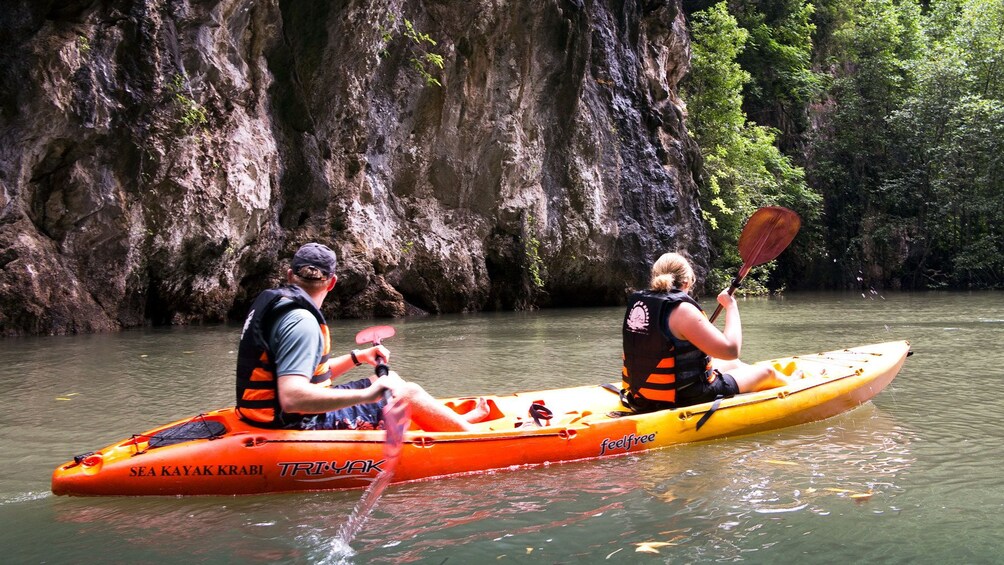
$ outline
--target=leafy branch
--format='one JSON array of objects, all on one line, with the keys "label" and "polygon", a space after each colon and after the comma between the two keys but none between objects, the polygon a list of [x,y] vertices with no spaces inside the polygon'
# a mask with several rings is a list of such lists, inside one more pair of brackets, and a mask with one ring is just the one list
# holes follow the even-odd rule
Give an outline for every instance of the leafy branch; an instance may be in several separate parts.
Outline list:
[{"label": "leafy branch", "polygon": [[533,284],[536,288],[541,289],[545,286],[542,276],[544,266],[539,252],[541,243],[535,234],[535,216],[527,214],[527,234],[524,247],[524,252],[527,260],[530,279]]},{"label": "leafy branch", "polygon": [[444,68],[444,58],[440,55],[434,52],[427,50],[426,45],[436,46],[437,42],[431,38],[428,34],[416,30],[410,20],[404,18],[405,29],[404,36],[412,41],[420,52],[419,56],[413,56],[409,60],[413,67],[422,77],[427,85],[431,85],[442,86],[440,82],[430,73],[426,65],[434,66],[440,69]]},{"label": "leafy branch", "polygon": [[204,107],[192,98],[186,95],[186,90],[190,91],[186,84],[182,75],[176,73],[170,86],[170,90],[181,112],[181,116],[178,121],[188,129],[204,125],[208,122],[208,115]]},{"label": "leafy branch", "polygon": [[[403,19],[404,30],[402,34],[417,53],[408,59],[412,68],[417,71],[427,85],[443,86],[433,74],[435,68],[444,69],[444,59],[442,55],[430,50],[430,47],[436,46],[437,42],[428,34],[417,30],[411,20]],[[388,14],[389,27],[380,26],[381,39],[384,45],[388,44],[393,40],[396,17]],[[381,52],[381,56],[385,56],[388,52],[384,48]]]}]

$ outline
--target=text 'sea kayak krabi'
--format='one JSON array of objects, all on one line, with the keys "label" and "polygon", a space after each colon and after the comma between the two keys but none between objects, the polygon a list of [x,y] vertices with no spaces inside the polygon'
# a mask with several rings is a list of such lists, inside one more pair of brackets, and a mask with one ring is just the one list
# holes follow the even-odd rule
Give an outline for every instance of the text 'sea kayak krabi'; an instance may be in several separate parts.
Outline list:
[{"label": "text 'sea kayak krabi'", "polygon": [[[621,405],[616,385],[597,385],[486,397],[491,409],[488,419],[469,432],[428,432],[414,429],[407,431],[392,481],[399,482],[494,469],[621,455],[683,443],[737,436],[819,420],[845,412],[871,399],[890,383],[902,367],[911,347],[904,340],[765,361],[787,374],[800,375],[789,386],[722,399],[715,408],[712,403],[644,414],[631,414]],[[81,454],[53,471],[52,492],[61,495],[225,495],[366,487],[385,465],[384,447],[385,433],[380,430],[327,431],[278,430],[255,427],[237,418],[231,407],[162,426],[93,452]],[[462,414],[474,406],[474,398],[444,399],[446,404]]]}]

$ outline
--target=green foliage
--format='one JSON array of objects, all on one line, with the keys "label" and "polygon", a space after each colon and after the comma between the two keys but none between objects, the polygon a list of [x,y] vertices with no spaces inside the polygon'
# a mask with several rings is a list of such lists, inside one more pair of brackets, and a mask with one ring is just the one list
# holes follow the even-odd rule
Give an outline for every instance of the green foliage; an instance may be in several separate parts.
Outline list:
[{"label": "green foliage", "polygon": [[826,193],[830,250],[844,280],[861,275],[865,284],[878,286],[931,287],[1003,287],[1004,277],[1004,147],[1004,5],[998,0],[948,0],[932,4],[925,14],[914,1],[857,0],[835,29],[831,44],[833,85],[829,93],[833,112],[826,117],[829,125],[813,147],[818,158],[810,173]]},{"label": "green foliage", "polygon": [[796,165],[775,146],[777,130],[749,121],[743,109],[743,89],[751,80],[751,75],[736,62],[750,36],[729,12],[726,3],[722,2],[692,15],[692,67],[690,76],[682,87],[683,95],[687,102],[691,124],[690,131],[701,148],[704,161],[700,199],[703,215],[711,230],[711,239],[716,255],[712,261],[713,273],[707,282],[708,286],[719,286],[723,279],[727,281],[741,264],[737,249],[737,242],[746,219],[760,206],[779,204],[805,211],[810,216],[818,207],[819,198],[806,184],[803,169]]},{"label": "green foliage", "polygon": [[433,52],[427,50],[426,45],[434,46],[438,44],[427,34],[417,31],[410,20],[404,19],[405,29],[404,36],[411,41],[419,52],[419,54],[410,58],[409,60],[413,67],[422,77],[427,85],[441,86],[441,84],[429,71],[427,65],[430,65],[442,69],[444,65],[444,60],[442,56]]},{"label": "green foliage", "polygon": [[730,4],[730,13],[736,18],[738,25],[750,32],[746,48],[738,54],[737,61],[751,76],[743,91],[743,106],[750,118],[760,124],[776,128],[781,132],[782,148],[793,150],[798,146],[808,126],[808,106],[823,89],[822,76],[812,69],[812,37],[816,27],[812,20],[816,7],[805,0],[733,0]]},{"label": "green foliage", "polygon": [[[407,18],[403,19],[404,29],[401,35],[408,41],[409,46],[415,53],[408,58],[409,65],[420,75],[427,86],[442,86],[440,81],[433,74],[432,68],[444,69],[444,60],[443,56],[429,49],[438,43],[428,34],[417,30],[412,22]],[[392,13],[387,16],[388,27],[380,26],[381,40],[385,46],[394,39],[397,19]],[[380,51],[383,56],[387,54],[386,47]]]},{"label": "green foliage", "polygon": [[[692,30],[692,74],[680,88],[688,104],[691,131],[705,155],[700,198],[716,253],[709,285],[728,281],[736,264],[735,241],[745,217],[757,206],[776,203],[793,208],[803,216],[803,231],[771,275],[756,274],[772,285],[810,280],[817,286],[942,287],[1004,287],[1004,5],[998,0],[727,0],[728,4],[688,0]],[[806,178],[822,196],[822,201],[807,187]]]},{"label": "green foliage", "polygon": [[208,123],[208,115],[204,107],[186,94],[189,90],[186,85],[184,79],[180,74],[176,74],[173,78],[172,82],[169,87],[179,111],[179,116],[178,121],[185,129],[189,130],[203,126]]},{"label": "green foliage", "polygon": [[[894,275],[890,266],[901,261],[902,238],[911,233],[907,226],[888,233],[877,229],[888,223],[900,225],[899,218],[875,218],[877,210],[902,211],[908,203],[902,192],[885,183],[898,164],[893,151],[895,136],[886,125],[889,112],[900,106],[910,87],[911,77],[905,62],[919,51],[918,12],[916,5],[909,2],[900,4],[891,0],[855,0],[847,3],[846,21],[836,26],[830,47],[831,58],[828,62],[832,79],[829,95],[832,112],[826,116],[814,149],[817,159],[809,175],[826,197],[828,254],[834,261],[829,277],[854,285],[860,276],[870,284],[886,286]],[[878,239],[879,232],[889,237]]]},{"label": "green foliage", "polygon": [[535,233],[535,218],[528,213],[526,223],[526,236],[524,240],[524,252],[528,267],[528,272],[531,284],[538,289],[543,289],[545,284],[542,277],[544,270],[544,265],[539,253],[541,243]]}]

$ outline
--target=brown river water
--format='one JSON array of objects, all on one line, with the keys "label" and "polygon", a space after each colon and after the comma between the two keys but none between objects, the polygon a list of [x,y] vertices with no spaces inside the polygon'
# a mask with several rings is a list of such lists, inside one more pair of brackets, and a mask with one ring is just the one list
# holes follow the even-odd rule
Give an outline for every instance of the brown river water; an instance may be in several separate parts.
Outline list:
[{"label": "brown river water", "polygon": [[[743,359],[752,360],[902,339],[911,340],[914,352],[895,381],[870,403],[828,420],[773,432],[604,459],[447,478],[388,487],[350,548],[332,541],[361,496],[360,491],[221,497],[69,498],[49,493],[51,470],[72,457],[167,422],[232,404],[237,326],[133,330],[117,334],[0,340],[0,386],[7,409],[0,414],[0,544],[4,563],[682,563],[725,561],[757,563],[1000,563],[1004,525],[1004,403],[999,392],[1004,376],[1004,293],[864,293],[790,293],[780,298],[740,300],[745,336]],[[393,368],[439,396],[504,393],[616,381],[619,374],[621,309],[607,308],[424,317],[391,321],[398,334],[387,341]],[[367,321],[343,320],[332,322],[335,351],[348,350]]]}]

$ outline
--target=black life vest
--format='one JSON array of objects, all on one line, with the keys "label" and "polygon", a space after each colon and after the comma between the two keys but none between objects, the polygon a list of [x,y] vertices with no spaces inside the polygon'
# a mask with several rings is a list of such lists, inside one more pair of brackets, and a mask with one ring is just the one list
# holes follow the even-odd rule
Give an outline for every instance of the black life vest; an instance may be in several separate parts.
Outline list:
[{"label": "black life vest", "polygon": [[655,404],[668,409],[677,405],[679,390],[695,386],[694,393],[704,389],[702,384],[713,380],[710,357],[688,341],[675,338],[669,327],[669,316],[673,309],[683,302],[691,303],[703,312],[698,303],[685,292],[675,289],[665,293],[646,291],[636,292],[630,297],[622,328],[624,363],[622,371],[623,383],[628,400],[641,405]]},{"label": "black life vest", "polygon": [[321,329],[323,342],[322,359],[311,378],[312,383],[324,386],[330,385],[331,373],[328,363],[330,355],[330,341],[329,332],[323,315],[306,292],[294,285],[286,285],[278,288],[264,291],[255,300],[243,327],[237,357],[236,399],[237,413],[250,422],[269,427],[282,427],[302,418],[304,415],[289,415],[282,412],[279,402],[275,360],[269,346],[268,340],[273,324],[285,314],[295,309],[302,308],[308,310],[316,319]]}]

